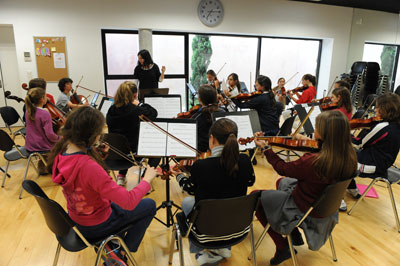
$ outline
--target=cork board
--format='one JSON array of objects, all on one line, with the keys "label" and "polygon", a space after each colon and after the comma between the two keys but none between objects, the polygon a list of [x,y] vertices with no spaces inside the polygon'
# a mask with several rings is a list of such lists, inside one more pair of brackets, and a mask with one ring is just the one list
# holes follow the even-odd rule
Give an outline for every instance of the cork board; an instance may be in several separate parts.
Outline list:
[{"label": "cork board", "polygon": [[68,70],[66,48],[66,37],[33,37],[34,39],[35,54],[38,76],[39,78],[43,78],[48,82],[58,82],[61,78],[68,77]]}]

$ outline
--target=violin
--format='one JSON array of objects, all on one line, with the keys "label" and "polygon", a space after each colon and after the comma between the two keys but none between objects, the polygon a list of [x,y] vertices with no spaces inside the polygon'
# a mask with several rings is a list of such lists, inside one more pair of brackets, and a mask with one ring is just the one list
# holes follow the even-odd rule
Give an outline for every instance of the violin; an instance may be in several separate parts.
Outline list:
[{"label": "violin", "polygon": [[261,91],[255,91],[251,93],[241,93],[233,97],[231,97],[231,99],[242,100],[247,100],[260,95],[264,93]]},{"label": "violin", "polygon": [[308,86],[301,86],[303,87],[298,87],[294,89],[287,91],[290,92],[295,93],[299,92],[303,92],[304,90],[308,89]]},{"label": "violin", "polygon": [[193,115],[199,111],[202,106],[201,104],[196,104],[198,105],[195,105],[186,112],[182,112],[177,114],[177,118],[179,119],[192,118]]},{"label": "violin", "polygon": [[371,117],[373,118],[361,119],[352,119],[349,121],[351,130],[352,129],[363,128],[370,128],[383,121],[382,118],[378,117]]},{"label": "violin", "polygon": [[321,110],[323,111],[332,110],[339,108],[338,103],[333,103],[331,99],[331,97],[324,97],[322,98],[314,101],[319,102]]},{"label": "violin", "polygon": [[[264,140],[268,143],[268,145],[274,146],[291,150],[293,150],[305,152],[318,152],[320,149],[320,142],[316,140],[297,140],[290,138],[292,137],[272,136],[258,136],[257,139]],[[247,138],[239,138],[238,142],[242,145],[246,145],[248,143],[252,142],[254,139],[254,137],[249,137]]]},{"label": "violin", "polygon": [[71,102],[74,104],[83,104],[88,103],[88,99],[84,96],[83,95],[79,95],[76,93],[77,92],[73,90],[71,91],[72,95],[70,97]]}]

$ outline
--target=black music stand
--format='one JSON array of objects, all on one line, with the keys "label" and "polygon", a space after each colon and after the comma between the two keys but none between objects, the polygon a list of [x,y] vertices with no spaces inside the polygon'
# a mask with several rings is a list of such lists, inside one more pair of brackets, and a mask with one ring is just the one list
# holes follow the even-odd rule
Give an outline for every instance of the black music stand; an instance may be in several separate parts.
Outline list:
[{"label": "black music stand", "polygon": [[313,126],[309,118],[308,116],[307,118],[307,112],[305,108],[305,107],[300,104],[296,105],[294,107],[300,120],[300,121],[304,121],[302,120],[307,119],[304,124],[303,126],[305,134],[309,136],[313,134],[314,130]]},{"label": "black music stand", "polygon": [[149,88],[147,89],[139,89],[138,92],[138,100],[141,102],[143,102],[144,97],[150,95],[168,95],[169,91],[169,88]]},{"label": "black music stand", "polygon": [[193,85],[191,83],[187,83],[187,87],[188,87],[191,93],[192,99],[192,106],[196,105],[195,104],[195,99],[197,95],[197,92]]},{"label": "black music stand", "polygon": [[[170,161],[176,158],[193,158],[196,156],[195,152],[191,151],[180,143],[165,135],[143,121],[141,120],[139,130],[138,150],[137,154],[141,157],[162,157],[162,163],[161,167],[164,174],[170,171]],[[197,147],[197,121],[193,119],[156,119],[154,122],[158,124],[171,134],[181,139],[193,147]],[[168,228],[174,224],[174,216],[181,207],[173,202],[170,197],[170,175],[167,175],[166,182],[166,199],[157,207],[157,211],[163,208],[166,208],[166,222],[163,221],[156,217],[154,218]],[[173,207],[176,208],[175,212],[171,212]]]}]

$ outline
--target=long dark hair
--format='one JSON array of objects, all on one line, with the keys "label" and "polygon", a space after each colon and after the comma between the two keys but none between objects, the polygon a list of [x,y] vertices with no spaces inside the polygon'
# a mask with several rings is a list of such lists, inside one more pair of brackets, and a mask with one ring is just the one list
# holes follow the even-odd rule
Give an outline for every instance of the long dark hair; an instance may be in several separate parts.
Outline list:
[{"label": "long dark hair", "polygon": [[217,93],[216,89],[209,85],[201,85],[198,90],[199,98],[203,105],[203,106],[201,111],[203,117],[204,116],[207,122],[207,123],[211,124],[212,122],[211,113],[219,110],[218,104],[217,101]]},{"label": "long dark hair", "polygon": [[316,84],[316,77],[310,74],[305,74],[302,78],[302,79],[310,81],[314,87]]},{"label": "long dark hair", "polygon": [[272,85],[270,78],[266,76],[261,75],[256,79],[256,83],[257,82],[263,87],[265,92],[269,92],[268,93],[272,106],[275,106],[276,104],[275,96],[273,92],[272,94],[271,83]]},{"label": "long dark hair", "polygon": [[352,112],[352,108],[350,94],[349,90],[345,87],[338,87],[332,91],[332,94],[336,96],[336,97],[340,96],[340,101],[339,99],[338,104],[339,108],[342,107],[344,107],[348,113]]},{"label": "long dark hair", "polygon": [[208,74],[214,77],[215,80],[218,80],[217,76],[215,72],[216,71],[209,69],[211,70],[209,70],[205,73]]},{"label": "long dark hair", "polygon": [[106,170],[107,170],[103,161],[95,150],[91,148],[97,137],[102,133],[105,123],[105,119],[102,113],[96,109],[89,106],[84,106],[73,110],[69,115],[65,124],[60,130],[61,140],[55,144],[49,155],[48,162],[48,170],[51,171],[56,156],[66,150],[69,143],[73,143],[80,148],[87,150],[88,155]]},{"label": "long dark hair", "polygon": [[39,87],[45,90],[46,90],[46,86],[47,84],[45,80],[41,78],[34,78],[29,81],[29,87],[27,88],[31,89],[34,88]]},{"label": "long dark hair", "polygon": [[239,169],[238,163],[239,159],[239,148],[237,138],[238,132],[238,128],[235,122],[227,118],[223,118],[218,120],[211,126],[210,131],[210,135],[217,139],[218,143],[224,145],[224,147],[220,158],[220,162],[227,174],[231,177],[235,177]]},{"label": "long dark hair", "polygon": [[241,85],[237,74],[235,73],[231,73],[228,77],[229,80],[229,77],[233,77],[231,78],[236,82],[236,86],[238,89],[239,94],[241,91]]},{"label": "long dark hair", "polygon": [[357,157],[352,145],[349,122],[346,116],[340,111],[332,110],[334,111],[324,112],[318,115],[316,119],[316,130],[321,137],[322,144],[320,152],[313,163],[316,172],[322,180],[326,180],[337,181],[349,178],[357,171]]},{"label": "long dark hair", "polygon": [[[148,50],[144,49],[143,49],[139,51],[137,55],[139,56],[140,55],[144,60],[144,62],[142,66],[147,67],[149,67],[152,63],[153,65],[153,61],[151,56]],[[138,60],[138,65],[141,65],[139,61]]]}]

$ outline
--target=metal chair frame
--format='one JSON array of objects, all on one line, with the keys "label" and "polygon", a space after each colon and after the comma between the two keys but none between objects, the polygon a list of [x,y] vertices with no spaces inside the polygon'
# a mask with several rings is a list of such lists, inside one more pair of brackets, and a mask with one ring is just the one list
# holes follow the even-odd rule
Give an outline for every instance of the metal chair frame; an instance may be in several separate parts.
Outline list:
[{"label": "metal chair frame", "polygon": [[398,212],[397,210],[393,192],[391,184],[398,184],[400,183],[400,179],[395,182],[390,182],[387,178],[379,177],[378,178],[374,178],[368,186],[367,188],[361,196],[352,207],[348,213],[348,215],[351,215],[356,206],[364,199],[366,195],[372,187],[376,182],[381,181],[386,183],[390,198],[397,227],[397,230],[400,234],[400,222]]},{"label": "metal chair frame", "polygon": [[[56,202],[48,198],[47,196],[35,182],[31,180],[27,180],[23,182],[23,186],[27,192],[33,195],[39,203],[38,199],[41,198],[47,201],[51,202],[51,204],[56,205],[59,213],[58,215],[61,215],[65,221],[73,230],[79,238],[86,246],[79,250],[74,251],[79,251],[84,249],[88,247],[96,248],[98,247],[95,265],[96,266],[101,262],[101,255],[105,248],[106,244],[113,240],[117,240],[122,247],[132,265],[136,266],[138,265],[129,250],[129,249],[123,239],[118,235],[120,232],[116,234],[111,235],[101,241],[100,245],[97,245],[98,241],[94,244],[90,243],[82,234],[79,230],[74,222],[70,219],[68,215],[62,207]],[[61,245],[59,239],[53,263],[53,266],[56,266],[58,262],[59,256],[61,249]],[[32,192],[28,191],[26,187],[32,186],[32,183],[41,190],[41,195],[33,194]],[[43,216],[45,213],[42,208]]]}]

